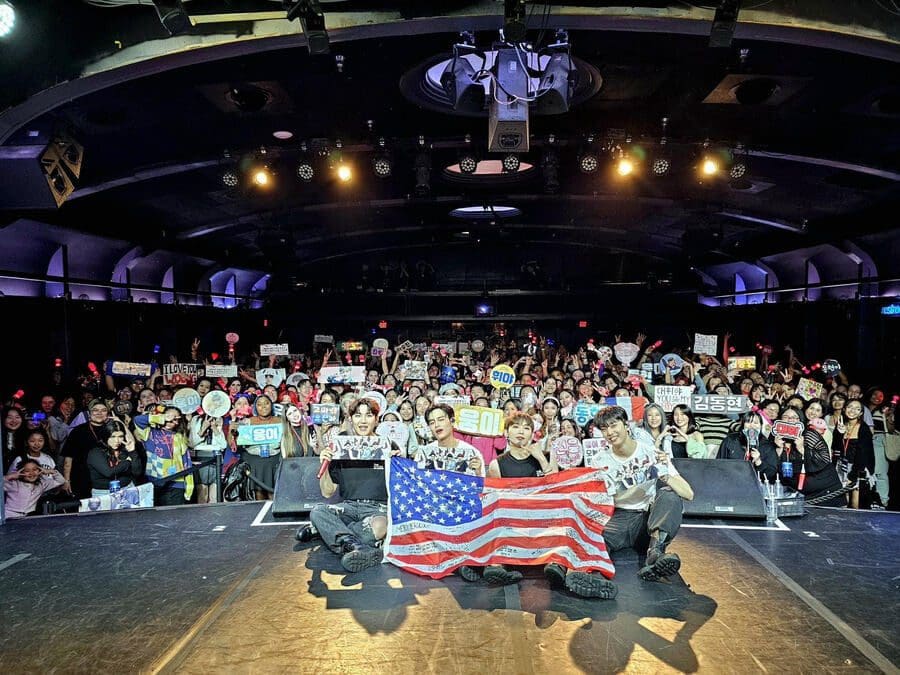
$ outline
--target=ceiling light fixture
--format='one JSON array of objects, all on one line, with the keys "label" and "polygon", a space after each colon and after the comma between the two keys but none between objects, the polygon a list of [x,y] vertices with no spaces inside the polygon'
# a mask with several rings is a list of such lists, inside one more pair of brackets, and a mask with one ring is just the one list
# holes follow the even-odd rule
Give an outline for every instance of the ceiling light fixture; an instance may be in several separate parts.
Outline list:
[{"label": "ceiling light fixture", "polygon": [[511,173],[515,173],[519,170],[521,163],[519,156],[514,153],[510,153],[505,155],[502,161],[504,172]]},{"label": "ceiling light fixture", "polygon": [[465,140],[466,146],[460,153],[458,157],[458,165],[461,173],[466,174],[472,174],[476,172],[478,167],[478,160],[474,152],[471,147],[471,135],[466,133]]},{"label": "ceiling light fixture", "polygon": [[390,155],[386,149],[386,140],[382,137],[377,140],[378,153],[373,159],[373,170],[376,176],[380,178],[387,178],[391,176],[393,167],[393,163]]},{"label": "ceiling light fixture", "polygon": [[616,167],[616,170],[619,176],[623,177],[627,177],[633,173],[635,169],[635,165],[631,160],[626,157],[623,157],[618,160]]},{"label": "ceiling light fixture", "polygon": [[298,160],[296,168],[296,174],[297,178],[304,182],[308,182],[312,181],[315,175],[315,169],[311,159],[309,156],[306,142],[305,141],[301,143],[301,154]]},{"label": "ceiling light fixture", "polygon": [[170,36],[176,35],[188,32],[191,28],[191,23],[190,18],[183,4],[182,0],[152,0],[160,21]]},{"label": "ceiling light fixture", "polygon": [[667,175],[670,169],[670,161],[664,157],[656,157],[652,164],[652,170],[654,175],[659,176]]},{"label": "ceiling light fixture", "polygon": [[325,25],[324,14],[317,0],[300,0],[288,9],[287,16],[288,21],[299,19],[302,32],[306,39],[310,55],[328,54],[330,50],[329,37]]},{"label": "ceiling light fixture", "polygon": [[236,188],[239,183],[239,177],[234,168],[228,167],[222,171],[221,178],[222,184],[227,188]]},{"label": "ceiling light fixture", "polygon": [[585,146],[579,154],[578,163],[580,171],[586,174],[592,174],[596,172],[599,167],[599,156],[593,146],[594,139],[593,135],[589,135]]},{"label": "ceiling light fixture", "polygon": [[338,179],[342,182],[347,183],[351,181],[353,176],[351,167],[343,162],[337,166],[336,170]]},{"label": "ceiling light fixture", "polygon": [[415,158],[414,167],[415,182],[414,193],[419,197],[426,197],[430,195],[431,191],[431,180],[432,160],[424,136],[418,136],[418,145],[419,151]]},{"label": "ceiling light fixture", "polygon": [[714,158],[707,156],[703,158],[700,167],[701,173],[706,176],[714,176],[719,170],[719,164]]},{"label": "ceiling light fixture", "polygon": [[8,36],[14,29],[16,21],[16,12],[12,3],[7,0],[0,0],[0,38]]},{"label": "ceiling light fixture", "polygon": [[281,140],[290,140],[295,135],[291,131],[283,130],[273,132],[273,135],[276,139]]},{"label": "ceiling light fixture", "polygon": [[264,166],[258,168],[253,171],[252,178],[254,184],[260,187],[268,187],[272,182],[272,173],[268,166]]}]

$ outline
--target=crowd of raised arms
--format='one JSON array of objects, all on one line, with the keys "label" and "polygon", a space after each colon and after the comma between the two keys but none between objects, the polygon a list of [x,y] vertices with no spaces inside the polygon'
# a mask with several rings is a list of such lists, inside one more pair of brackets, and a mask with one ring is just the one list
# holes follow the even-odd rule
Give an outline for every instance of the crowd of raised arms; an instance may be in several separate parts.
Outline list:
[{"label": "crowd of raised arms", "polygon": [[[444,402],[450,399],[450,413],[461,403],[502,410],[508,420],[505,433],[478,435],[452,428],[452,435],[480,451],[465,464],[482,475],[501,476],[500,463],[513,449],[509,437],[517,433],[516,457],[532,456],[540,474],[565,470],[553,443],[562,437],[604,439],[595,422],[604,406],[621,406],[628,414],[628,434],[673,457],[741,459],[752,463],[762,480],[780,482],[822,505],[896,509],[898,488],[893,390],[853,381],[836,360],[803,364],[788,346],[783,353],[760,347],[750,360],[734,359],[727,334],[712,354],[664,348],[639,334],[632,341],[589,342],[571,350],[536,335],[520,341],[495,336],[466,343],[463,354],[450,345],[404,343],[379,352],[336,353],[331,345],[316,345],[313,354],[221,359],[202,353],[199,339],[192,342],[190,359],[169,358],[170,363],[196,363],[197,371],[180,381],[166,378],[155,363],[149,377],[117,376],[92,364],[75,382],[30,383],[7,401],[2,413],[3,470],[7,517],[35,514],[40,498],[51,491],[85,499],[108,493],[111,480],[122,486],[152,483],[156,505],[217,501],[215,463],[190,472],[186,470],[221,452],[225,471],[240,461],[249,466],[256,499],[270,498],[281,458],[330,454],[336,433],[371,434],[386,421],[407,429],[400,437],[400,453],[424,463],[437,428],[455,423]],[[188,385],[201,397],[217,389],[227,395],[228,406],[215,418],[200,407],[184,411],[172,403],[177,390]],[[273,443],[240,444],[239,428],[256,424],[282,426]],[[313,417],[313,404],[338,404],[341,415],[329,421]],[[211,377],[201,374],[211,365],[238,365],[236,377]],[[370,420],[355,426],[351,417],[363,397]],[[491,374],[504,363],[513,371],[502,385]],[[362,381],[348,381],[348,364],[364,368]],[[320,376],[322,367],[345,374]]]}]

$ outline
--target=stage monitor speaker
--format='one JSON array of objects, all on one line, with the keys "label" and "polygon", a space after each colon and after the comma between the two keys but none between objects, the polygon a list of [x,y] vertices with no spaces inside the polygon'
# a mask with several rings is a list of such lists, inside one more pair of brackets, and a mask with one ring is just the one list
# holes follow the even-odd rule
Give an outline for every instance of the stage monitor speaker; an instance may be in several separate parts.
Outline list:
[{"label": "stage monitor speaker", "polygon": [[678,471],[691,486],[694,492],[694,500],[684,502],[684,515],[689,516],[745,518],[765,518],[765,503],[758,486],[757,474],[749,462],[740,460],[677,458],[673,460]]},{"label": "stage monitor speaker", "polygon": [[[66,169],[66,162],[59,156],[59,147],[53,141],[47,145],[0,146],[0,209],[7,208],[41,209],[48,208],[58,208],[74,192],[75,188],[72,178]],[[81,154],[79,150],[78,155],[78,168],[80,173]]]},{"label": "stage monitor speaker", "polygon": [[320,465],[319,457],[296,457],[282,460],[277,474],[272,511],[273,517],[280,517],[306,514],[318,503],[334,503],[342,501],[338,490],[329,500],[322,497],[317,476]]}]

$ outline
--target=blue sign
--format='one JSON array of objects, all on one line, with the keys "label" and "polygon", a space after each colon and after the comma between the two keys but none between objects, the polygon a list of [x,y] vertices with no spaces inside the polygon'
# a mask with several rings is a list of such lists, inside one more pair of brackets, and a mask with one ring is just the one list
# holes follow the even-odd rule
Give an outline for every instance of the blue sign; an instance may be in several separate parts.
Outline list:
[{"label": "blue sign", "polygon": [[582,401],[577,403],[573,412],[573,418],[575,422],[579,427],[583,427],[588,421],[592,420],[603,406],[595,403],[587,403]]},{"label": "blue sign", "polygon": [[266,445],[279,444],[282,439],[282,424],[262,424],[256,425],[246,424],[238,427],[238,432],[237,445]]},{"label": "blue sign", "polygon": [[881,314],[885,316],[900,316],[900,304],[894,303],[895,304],[888,305],[881,308]]}]

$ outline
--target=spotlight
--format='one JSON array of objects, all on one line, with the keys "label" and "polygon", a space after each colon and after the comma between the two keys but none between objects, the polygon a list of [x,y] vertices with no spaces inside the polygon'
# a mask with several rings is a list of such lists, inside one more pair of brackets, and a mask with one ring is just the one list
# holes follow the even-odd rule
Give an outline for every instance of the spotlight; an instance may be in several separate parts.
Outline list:
[{"label": "spotlight", "polygon": [[713,158],[708,156],[703,158],[700,167],[702,174],[706,176],[714,176],[719,170],[719,163]]},{"label": "spotlight", "polygon": [[391,176],[392,172],[392,162],[390,157],[386,154],[377,155],[373,160],[373,170],[376,176],[380,178],[387,178]]},{"label": "spotlight", "polygon": [[272,181],[272,176],[271,172],[267,166],[254,169],[252,176],[252,180],[255,185],[262,187],[266,187],[270,185]]},{"label": "spotlight", "polygon": [[507,173],[515,173],[519,170],[521,162],[518,155],[514,153],[510,153],[505,155],[502,161],[503,171]]},{"label": "spotlight", "polygon": [[414,190],[417,197],[427,197],[431,191],[430,179],[431,173],[431,156],[426,152],[420,152],[416,157],[414,166],[415,180],[415,185]]},{"label": "spotlight", "polygon": [[170,35],[175,35],[187,32],[191,29],[191,24],[189,16],[183,5],[182,0],[152,0],[160,20],[163,26]]},{"label": "spotlight", "polygon": [[579,169],[586,174],[591,174],[597,171],[599,167],[599,159],[596,153],[592,151],[584,151],[579,158]]},{"label": "spotlight", "polygon": [[477,159],[471,154],[467,153],[460,156],[458,164],[461,173],[466,174],[472,174],[476,172],[478,164]]},{"label": "spotlight", "polygon": [[287,16],[288,21],[299,19],[302,32],[306,39],[310,55],[327,54],[330,49],[329,37],[326,29],[324,15],[318,0],[300,0],[288,9]]},{"label": "spotlight", "polygon": [[352,171],[349,165],[342,163],[336,167],[337,176],[340,181],[345,183],[349,182],[352,178]]},{"label": "spotlight", "polygon": [[308,158],[302,158],[298,163],[296,169],[296,174],[299,179],[305,182],[311,182],[315,175],[315,170],[311,162]]},{"label": "spotlight", "polygon": [[629,159],[624,157],[617,160],[616,170],[619,176],[625,177],[631,175],[634,171],[635,167],[633,162]]},{"label": "spotlight", "polygon": [[749,168],[748,156],[742,144],[737,144],[736,149],[736,154],[733,154],[732,163],[729,173],[731,180],[740,180],[744,178],[748,172]]},{"label": "spotlight", "polygon": [[670,163],[668,159],[664,157],[656,157],[652,164],[652,171],[654,175],[659,176],[667,175],[670,169]]},{"label": "spotlight", "polygon": [[238,186],[239,182],[239,177],[234,168],[228,167],[222,171],[221,177],[221,181],[224,186],[228,188],[234,188]]},{"label": "spotlight", "polygon": [[15,25],[16,17],[15,9],[9,0],[0,0],[0,38],[5,37],[13,31]]},{"label": "spotlight", "polygon": [[309,182],[315,177],[315,169],[311,160],[308,154],[308,149],[305,141],[300,144],[301,153],[296,168],[296,174],[297,178],[304,182]]},{"label": "spotlight", "polygon": [[475,68],[471,64],[460,52],[465,51],[472,52],[473,48],[463,45],[455,45],[454,50],[454,55],[440,77],[440,83],[453,109],[473,113],[480,113],[484,110],[485,102],[485,92],[484,87],[476,78]]}]

